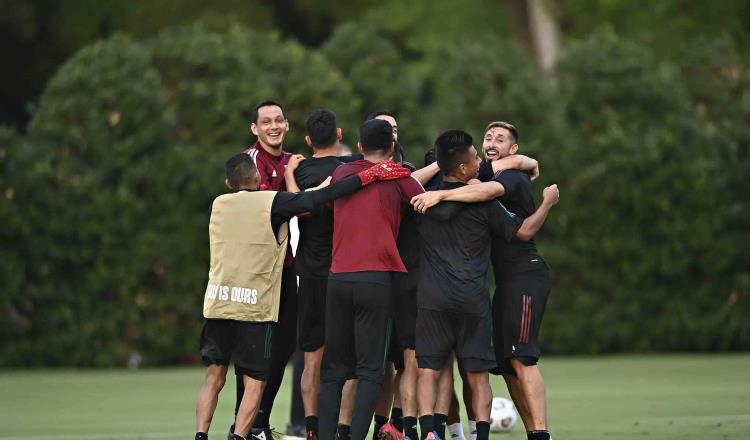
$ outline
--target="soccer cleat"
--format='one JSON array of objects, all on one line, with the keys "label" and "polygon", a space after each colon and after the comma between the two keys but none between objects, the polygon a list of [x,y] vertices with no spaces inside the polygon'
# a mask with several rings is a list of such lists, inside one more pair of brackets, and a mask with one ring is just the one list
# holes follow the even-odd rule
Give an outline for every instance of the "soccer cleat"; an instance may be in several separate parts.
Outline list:
[{"label": "soccer cleat", "polygon": [[310,430],[309,429],[306,433],[306,440],[319,440],[317,435],[314,431]]},{"label": "soccer cleat", "polygon": [[405,440],[404,434],[397,429],[393,424],[389,422],[382,426],[378,434],[378,438],[381,440]]},{"label": "soccer cleat", "polygon": [[279,440],[282,436],[279,432],[269,427],[266,428],[252,428],[251,433],[253,438],[259,440]]},{"label": "soccer cleat", "polygon": [[426,435],[426,440],[442,440],[436,431],[431,431],[433,432],[428,433],[427,437]]}]

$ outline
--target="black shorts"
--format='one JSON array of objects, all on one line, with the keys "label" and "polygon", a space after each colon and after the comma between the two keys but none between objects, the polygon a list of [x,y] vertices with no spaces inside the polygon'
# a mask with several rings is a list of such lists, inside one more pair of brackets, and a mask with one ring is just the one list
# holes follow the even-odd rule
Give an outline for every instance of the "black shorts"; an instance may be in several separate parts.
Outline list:
[{"label": "black shorts", "polygon": [[489,311],[482,316],[474,316],[456,312],[449,312],[420,309],[417,316],[416,341],[416,355],[419,368],[426,368],[436,370],[441,369],[454,351],[459,362],[466,371],[475,372],[488,370],[496,367],[495,356],[492,344],[492,318]]},{"label": "black shorts", "polygon": [[417,297],[418,273],[397,273],[393,275],[392,315],[394,322],[394,329],[389,356],[397,371],[404,368],[403,350],[408,349],[415,349],[415,340],[417,309]]},{"label": "black shorts", "polygon": [[226,366],[233,362],[235,366],[235,374],[244,375],[260,381],[266,381],[271,357],[272,340],[274,324],[270,322],[248,322],[220,319],[207,319],[204,323],[200,340],[200,347],[201,357],[204,365],[222,365]]},{"label": "black shorts", "polygon": [[325,341],[325,308],[326,300],[327,278],[320,278],[300,276],[299,280],[298,299],[298,341],[300,350],[304,352],[311,352],[315,351],[323,346]]},{"label": "black shorts", "polygon": [[527,365],[536,365],[541,354],[539,339],[540,329],[551,286],[549,269],[545,261],[540,256],[529,256],[521,263],[505,269],[498,280],[492,308],[494,328],[494,342],[496,355],[498,359],[498,369],[491,372],[497,373],[515,374],[509,359],[516,359]]}]

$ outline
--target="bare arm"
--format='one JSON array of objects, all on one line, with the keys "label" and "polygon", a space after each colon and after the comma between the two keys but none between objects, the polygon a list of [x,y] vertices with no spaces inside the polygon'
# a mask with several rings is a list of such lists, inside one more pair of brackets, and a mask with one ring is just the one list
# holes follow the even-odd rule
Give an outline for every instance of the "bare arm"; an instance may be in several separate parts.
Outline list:
[{"label": "bare arm", "polygon": [[412,198],[411,203],[415,210],[423,214],[430,208],[442,201],[450,201],[470,203],[475,203],[487,201],[502,196],[505,192],[503,185],[495,181],[488,182],[469,185],[450,190],[441,190],[425,192]]},{"label": "bare arm", "polygon": [[497,173],[509,169],[516,169],[530,172],[531,180],[535,180],[539,175],[539,168],[538,161],[525,155],[514,154],[492,162],[493,173]]},{"label": "bare arm", "polygon": [[297,184],[294,176],[294,172],[298,167],[300,162],[305,159],[304,156],[296,154],[292,156],[289,161],[285,170],[284,177],[286,186],[288,192],[299,192],[301,191]]},{"label": "bare arm", "polygon": [[427,166],[412,172],[411,176],[418,180],[423,186],[439,172],[439,168],[436,162]]},{"label": "bare arm", "polygon": [[544,223],[550,210],[559,200],[559,191],[556,184],[546,187],[543,191],[543,201],[537,210],[530,216],[525,219],[524,220],[522,225],[516,233],[516,237],[524,241],[530,240],[538,231]]}]

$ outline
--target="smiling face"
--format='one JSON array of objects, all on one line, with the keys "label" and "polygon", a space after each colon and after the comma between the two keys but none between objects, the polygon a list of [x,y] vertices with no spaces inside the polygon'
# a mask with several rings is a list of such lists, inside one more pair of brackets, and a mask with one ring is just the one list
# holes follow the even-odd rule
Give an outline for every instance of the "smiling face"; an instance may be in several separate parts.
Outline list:
[{"label": "smiling face", "polygon": [[518,149],[518,145],[516,144],[512,134],[508,129],[501,127],[492,127],[485,133],[482,147],[484,158],[488,161],[493,161],[516,153]]},{"label": "smiling face", "polygon": [[253,133],[258,139],[263,147],[276,150],[280,150],[282,146],[285,136],[289,129],[288,121],[285,117],[281,108],[275,105],[267,105],[259,108],[257,121],[251,124],[251,129]]}]

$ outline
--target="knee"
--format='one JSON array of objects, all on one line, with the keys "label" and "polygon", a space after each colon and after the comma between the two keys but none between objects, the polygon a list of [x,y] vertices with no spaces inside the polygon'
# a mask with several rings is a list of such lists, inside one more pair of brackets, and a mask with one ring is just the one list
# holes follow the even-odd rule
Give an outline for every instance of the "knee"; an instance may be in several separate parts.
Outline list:
[{"label": "knee", "polygon": [[217,392],[221,390],[225,384],[226,378],[225,374],[220,371],[211,371],[210,369],[206,376],[206,385]]},{"label": "knee", "polygon": [[536,365],[527,365],[519,360],[515,359],[511,359],[510,361],[513,368],[516,374],[517,379],[521,381],[529,377],[529,375],[533,373],[536,369]]}]

